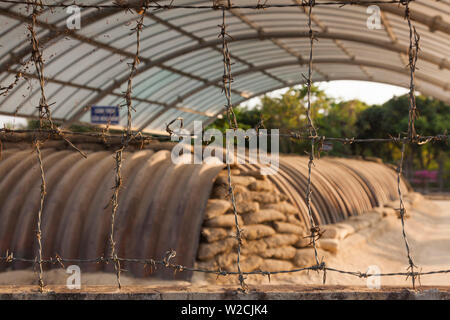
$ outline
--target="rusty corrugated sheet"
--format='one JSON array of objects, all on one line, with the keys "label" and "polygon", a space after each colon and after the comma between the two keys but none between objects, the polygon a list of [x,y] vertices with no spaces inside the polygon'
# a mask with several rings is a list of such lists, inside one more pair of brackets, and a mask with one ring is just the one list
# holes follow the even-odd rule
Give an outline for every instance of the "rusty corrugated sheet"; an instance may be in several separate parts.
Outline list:
[{"label": "rusty corrugated sheet", "polygon": [[[176,262],[183,265],[192,266],[195,260],[204,212],[215,178],[222,169],[224,165],[173,164],[168,150],[158,151],[146,150],[125,154],[122,175],[124,179],[119,199],[119,207],[116,219],[115,237],[119,256],[129,258],[162,258],[167,250],[171,248],[177,251]],[[59,151],[49,148],[42,151],[47,184],[47,193],[42,220],[43,258],[53,257],[57,254],[65,258],[91,259],[108,255],[111,211],[109,204],[114,183],[114,161],[112,151],[91,152],[86,160],[74,151]],[[358,215],[390,200],[397,199],[396,173],[391,168],[378,163],[346,159],[324,158],[317,161],[312,174],[313,193],[312,211],[317,223],[324,224],[336,222],[353,215]],[[40,196],[40,173],[34,153],[29,150],[9,150],[3,152],[0,167],[0,253],[4,254],[8,250],[17,257],[34,258],[36,253],[35,228]],[[305,196],[307,181],[307,158],[295,156],[281,156],[279,172],[269,177],[299,210],[299,217],[308,225],[308,220]],[[137,276],[144,276],[149,273],[139,263],[122,266]],[[112,265],[96,264],[81,265],[84,271],[112,270]],[[157,276],[173,278],[173,273],[159,270]],[[13,269],[27,268],[29,264],[17,262],[12,265]],[[256,170],[258,165],[241,165],[241,170]],[[189,273],[180,273],[177,278],[189,278]],[[402,184],[405,194],[407,187]],[[1,265],[2,270],[7,266]]]}]

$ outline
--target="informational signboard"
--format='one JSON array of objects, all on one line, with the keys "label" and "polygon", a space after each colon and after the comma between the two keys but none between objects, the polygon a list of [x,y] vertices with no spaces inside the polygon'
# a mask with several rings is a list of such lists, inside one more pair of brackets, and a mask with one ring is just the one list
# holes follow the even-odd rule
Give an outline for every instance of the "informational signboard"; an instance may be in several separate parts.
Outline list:
[{"label": "informational signboard", "polygon": [[118,106],[92,106],[91,109],[91,123],[96,124],[119,124],[119,110]]},{"label": "informational signboard", "polygon": [[324,142],[322,146],[322,150],[325,151],[332,151],[333,149],[333,144],[329,142]]}]

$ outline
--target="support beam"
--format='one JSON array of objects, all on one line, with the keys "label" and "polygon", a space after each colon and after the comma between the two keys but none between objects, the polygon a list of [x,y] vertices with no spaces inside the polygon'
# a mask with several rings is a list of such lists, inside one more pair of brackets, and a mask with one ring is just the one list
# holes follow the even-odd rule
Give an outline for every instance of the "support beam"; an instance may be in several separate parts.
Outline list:
[{"label": "support beam", "polygon": [[[66,34],[63,36],[66,36],[76,40],[93,46],[99,48],[117,55],[132,59],[136,58],[134,54],[122,49],[117,48],[96,40],[86,37],[66,28]],[[163,65],[160,65],[159,68],[163,69],[168,71],[182,76],[188,78],[196,80],[200,82],[205,82],[209,80],[182,71],[175,68]],[[26,23],[31,23],[31,19],[24,15],[8,10],[9,9],[0,8],[0,14]],[[36,24],[40,27],[49,30],[53,34],[58,34],[59,30],[56,26],[41,21],[37,21]],[[147,64],[151,63],[151,60],[142,56],[138,58],[143,63]],[[8,71],[8,68],[4,70],[3,65],[0,68],[0,72]],[[242,94],[239,90],[231,90],[236,94]],[[25,47],[25,51],[29,54],[29,50]],[[65,70],[60,70],[61,73]],[[8,64],[10,68],[12,66]],[[84,18],[83,21],[84,24]]]},{"label": "support beam", "polygon": [[[316,37],[327,39],[335,39],[349,41],[366,44],[366,45],[400,53],[408,49],[399,43],[395,44],[390,41],[384,41],[376,39],[344,33],[338,33],[318,32]],[[150,63],[137,70],[137,75],[142,73],[154,67],[158,67],[167,61],[176,58],[185,54],[200,50],[206,48],[213,48],[221,44],[221,39],[207,41],[181,49],[173,52]],[[250,33],[235,36],[228,42],[234,42],[254,40],[264,40],[272,38],[309,38],[308,31],[303,32],[274,32],[259,34]],[[69,125],[73,122],[79,120],[84,113],[88,111],[90,107],[108,95],[127,81],[128,76],[124,76],[104,90],[96,97],[91,100],[82,108],[75,113],[64,125]],[[443,68],[450,69],[450,62],[445,60],[431,53],[421,52],[419,54],[421,59],[437,65]]]},{"label": "support beam", "polygon": [[[338,58],[334,59],[322,58],[316,58],[313,63],[320,65],[333,64],[351,65],[376,68],[403,74],[407,76],[409,75],[409,71],[404,68],[375,61],[356,59],[351,59],[353,60]],[[300,66],[299,62],[294,60],[295,61],[289,61],[262,65],[254,68],[250,68],[238,71],[234,73],[235,77],[252,73],[283,67],[291,67]],[[450,83],[445,83],[428,75],[416,72],[416,78],[417,80],[429,83],[444,90],[448,87],[450,87]],[[198,87],[178,98],[167,107],[172,108],[184,100],[207,88],[210,84],[206,83],[199,87]],[[163,109],[148,119],[140,126],[139,130],[142,130],[160,117],[166,110]],[[373,77],[371,78],[361,78],[366,81],[374,81]],[[210,82],[217,82],[221,80],[221,78],[216,78]],[[324,81],[328,78],[323,77]],[[287,86],[282,86],[279,88],[283,88]],[[305,61],[305,65],[309,62]],[[252,95],[249,99],[255,95]]]},{"label": "support beam", "polygon": [[[147,13],[147,16],[157,22],[172,30],[176,31],[185,36],[199,43],[199,44],[204,43],[204,40],[190,32],[186,31],[183,29],[173,24],[166,20],[162,19],[155,15],[151,13]],[[239,62],[248,66],[252,66],[252,64],[230,53],[230,57],[231,59]],[[272,75],[267,73],[265,75],[272,78],[281,83],[284,81]],[[222,50],[216,47],[212,47],[212,49],[216,51],[221,55],[222,55]],[[235,93],[236,93],[234,89],[230,90]],[[241,91],[237,94],[242,95]]]},{"label": "support beam", "polygon": [[[424,14],[419,10],[419,6],[422,5],[428,6],[424,3],[416,3],[411,1],[411,6],[410,15],[412,20],[428,27],[431,32],[440,31],[447,34],[450,34],[450,23],[444,21],[441,16],[429,16]],[[403,18],[405,14],[404,7],[399,5],[385,4],[377,4],[382,11],[390,13]],[[371,0],[362,0],[357,4],[354,5],[366,6],[370,5]],[[338,2],[348,2],[348,0],[335,0]],[[368,4],[363,4],[364,1]],[[427,0],[423,2],[428,2]]]},{"label": "support beam", "polygon": [[[235,16],[251,28],[260,34],[264,33],[263,27],[259,27],[248,19],[245,15],[242,14],[236,9],[229,8],[229,12]],[[269,40],[284,51],[288,53],[290,55],[301,61],[303,58],[300,53],[296,52],[284,44],[279,40],[275,38],[270,38]],[[313,70],[326,78],[326,74],[324,73],[314,66],[313,65]]]},{"label": "support beam", "polygon": [[[132,99],[139,102],[157,105],[161,106],[165,108],[170,108],[177,109],[184,112],[197,114],[205,116],[210,116],[210,114],[206,112],[202,112],[192,109],[184,107],[171,106],[167,103],[160,102],[155,100],[144,99],[137,97],[132,97]],[[79,89],[93,91],[97,92],[101,92],[102,90],[98,88],[89,86],[76,84],[75,83],[49,78],[44,79],[46,82]],[[37,75],[29,73],[22,73],[25,78],[40,79]],[[110,95],[122,98],[124,98],[124,95],[113,92]],[[17,70],[9,70],[8,73],[15,74],[19,71]]]},{"label": "support beam", "polygon": [[[380,11],[381,19],[381,21],[385,28],[387,34],[392,43],[398,43],[398,39],[393,29],[390,24],[389,20],[386,14],[382,11]],[[399,53],[400,60],[401,60],[405,67],[409,63],[405,55],[407,52],[405,53]]]},{"label": "support beam", "polygon": [[[311,20],[319,27],[322,32],[326,32],[328,31],[328,27],[313,13],[311,13]],[[336,39],[332,40],[338,48],[346,54],[349,58],[354,59],[355,57],[343,44],[343,43]],[[308,13],[309,7],[305,6],[302,6],[298,8],[308,17]],[[369,73],[368,73],[366,69],[361,66],[359,66],[362,72],[370,79],[373,76]],[[299,0],[292,0],[294,4],[302,5],[301,4],[303,3]],[[314,68],[314,63],[313,66]]]}]

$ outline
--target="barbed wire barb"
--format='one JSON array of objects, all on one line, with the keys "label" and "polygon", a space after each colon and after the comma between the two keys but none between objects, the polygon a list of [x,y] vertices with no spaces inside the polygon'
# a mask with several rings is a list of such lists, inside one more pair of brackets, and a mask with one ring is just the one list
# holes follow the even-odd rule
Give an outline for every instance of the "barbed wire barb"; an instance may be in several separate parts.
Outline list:
[{"label": "barbed wire barb", "polygon": [[[226,102],[227,118],[230,129],[237,130],[238,126],[231,99],[231,85],[233,81],[231,70],[231,59],[227,41],[229,36],[226,29],[226,11],[223,7],[222,12],[222,23],[220,26],[220,32],[219,36],[222,40],[223,68],[223,75],[222,80],[223,88],[222,90],[226,98]],[[239,275],[239,280],[241,288],[245,293],[248,288],[245,282],[245,278],[242,272],[240,263],[242,240],[242,231],[239,224],[235,196],[232,183],[229,145],[226,145],[226,155],[228,187],[228,191],[230,196],[235,222],[236,233],[235,237],[237,241],[237,258],[236,262]],[[228,6],[231,7],[231,2],[228,0]]]}]

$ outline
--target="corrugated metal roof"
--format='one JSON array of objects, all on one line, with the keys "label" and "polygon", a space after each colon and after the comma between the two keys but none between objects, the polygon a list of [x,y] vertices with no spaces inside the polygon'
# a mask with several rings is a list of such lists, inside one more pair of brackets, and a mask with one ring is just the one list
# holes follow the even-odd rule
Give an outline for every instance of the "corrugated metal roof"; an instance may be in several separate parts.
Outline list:
[{"label": "corrugated metal roof", "polygon": [[[220,90],[223,70],[219,24],[221,20],[221,11],[210,9],[172,9],[168,10],[149,10],[144,22],[145,27],[141,35],[141,63],[134,81],[133,104],[136,110],[133,121],[133,127],[153,131],[163,131],[166,123],[177,117],[184,117],[185,128],[190,128],[194,119],[209,123],[223,111],[225,99]],[[81,9],[81,30],[67,30],[66,23],[67,14],[64,8],[46,9],[38,18],[37,34],[44,53],[47,97],[52,106],[54,118],[69,123],[75,121],[89,122],[88,106],[97,105],[118,105],[122,103],[131,59],[135,51],[135,36],[131,30],[135,24],[136,16],[128,12],[106,9]],[[319,39],[315,46],[313,81],[354,79],[386,83],[409,88],[409,70],[406,66],[409,31],[404,15],[404,7],[397,4],[382,4],[381,6],[383,29],[369,30],[366,24],[368,16],[364,5],[343,6],[316,6],[313,11],[313,27]],[[298,61],[309,55],[309,43],[307,29],[307,16],[302,8],[289,8],[245,9],[234,9],[227,11],[226,17],[228,33],[232,36],[229,46],[232,55],[234,80],[232,101],[236,104],[270,91],[304,82],[301,74],[307,72],[307,65]],[[450,63],[447,59],[450,46],[450,1],[416,0],[410,4],[413,21],[421,37],[421,49],[416,76],[417,91],[450,103]],[[0,79],[2,86],[12,82],[21,62],[29,60],[30,55],[27,25],[30,13],[25,5],[6,3],[0,3]],[[26,80],[22,79],[8,95],[0,97],[0,114],[35,116],[40,95],[38,81],[31,76]],[[174,5],[211,5],[211,1],[175,0]],[[255,5],[255,0],[235,0],[232,5]],[[84,0],[88,4],[112,4],[112,1]],[[27,73],[35,74],[34,66],[29,62]],[[295,0],[272,1],[291,5]],[[126,123],[125,108],[122,112],[122,125]],[[160,5],[172,2],[162,0]]]}]

